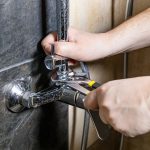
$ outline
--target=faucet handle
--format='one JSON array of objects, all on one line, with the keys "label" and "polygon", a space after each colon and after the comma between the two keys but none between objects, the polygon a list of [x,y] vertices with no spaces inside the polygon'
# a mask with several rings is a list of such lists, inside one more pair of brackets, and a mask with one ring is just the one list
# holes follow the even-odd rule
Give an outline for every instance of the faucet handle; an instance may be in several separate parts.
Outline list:
[{"label": "faucet handle", "polygon": [[45,65],[48,70],[53,70],[60,67],[62,65],[67,65],[68,61],[67,63],[67,58],[59,56],[60,55],[50,55],[46,56],[46,57],[44,61]]},{"label": "faucet handle", "polygon": [[31,90],[30,85],[31,79],[30,77],[26,78],[28,77],[24,78],[23,78],[15,80],[11,82],[4,86],[3,93],[4,91],[4,97],[6,105],[7,108],[12,112],[20,112],[24,110],[25,108],[26,107],[21,104],[22,102],[23,97],[24,93],[28,92],[26,91],[30,92]]}]

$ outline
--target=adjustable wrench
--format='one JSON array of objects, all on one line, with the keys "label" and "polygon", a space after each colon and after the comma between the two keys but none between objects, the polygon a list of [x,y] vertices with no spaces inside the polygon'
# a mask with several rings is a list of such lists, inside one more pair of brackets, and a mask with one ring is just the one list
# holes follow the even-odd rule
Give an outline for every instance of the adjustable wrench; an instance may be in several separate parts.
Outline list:
[{"label": "adjustable wrench", "polygon": [[[83,81],[84,85],[87,85],[85,86],[80,85],[81,81],[77,82],[79,81],[56,81],[60,83],[66,84],[66,86],[67,86],[73,90],[77,92],[76,96],[74,96],[75,102],[75,106],[79,107],[79,105],[83,107],[84,107],[84,100],[87,94],[92,90],[95,89],[100,86],[100,84],[92,80],[86,80],[88,81]],[[88,111],[88,112],[91,118],[97,133],[99,139],[103,140],[107,138],[109,136],[111,128],[110,126],[105,124],[106,123],[103,123],[99,116],[99,112],[97,111],[93,111],[89,109],[84,108]],[[69,95],[69,90],[68,93]],[[91,90],[89,90],[90,88]],[[71,93],[71,90],[70,91]]]}]

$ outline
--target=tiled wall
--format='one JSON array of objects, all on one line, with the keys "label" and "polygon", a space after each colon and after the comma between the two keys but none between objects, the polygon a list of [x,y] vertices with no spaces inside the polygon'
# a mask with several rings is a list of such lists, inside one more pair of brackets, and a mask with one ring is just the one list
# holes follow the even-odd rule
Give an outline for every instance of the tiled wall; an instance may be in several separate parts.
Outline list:
[{"label": "tiled wall", "polygon": [[29,75],[32,75],[33,79],[33,87],[37,90],[47,85],[47,71],[44,66],[43,62],[44,54],[40,46],[40,41],[44,36],[48,32],[52,31],[56,31],[56,0],[1,0],[0,3],[0,150],[51,150],[67,149],[67,140],[68,130],[67,123],[68,118],[67,115],[67,106],[63,104],[59,103],[49,104],[36,109],[27,110],[21,113],[13,113],[9,112],[5,106],[5,103],[3,95],[3,89],[4,85],[15,79]]}]

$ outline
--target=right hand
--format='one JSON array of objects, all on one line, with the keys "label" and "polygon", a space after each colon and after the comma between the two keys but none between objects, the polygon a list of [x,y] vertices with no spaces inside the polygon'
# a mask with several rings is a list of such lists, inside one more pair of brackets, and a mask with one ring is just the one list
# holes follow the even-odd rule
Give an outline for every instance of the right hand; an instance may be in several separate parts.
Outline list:
[{"label": "right hand", "polygon": [[89,109],[93,110],[97,110],[99,111],[99,115],[102,121],[107,124],[111,125],[115,130],[127,136],[133,137],[150,132],[150,77],[148,76],[144,76],[146,77],[141,77],[125,79],[110,81],[106,83],[94,90],[89,93],[86,98],[84,102],[86,108]]},{"label": "right hand", "polygon": [[46,54],[49,54],[51,50],[51,44],[54,44],[55,48],[55,53],[62,56],[73,59],[81,61],[92,61],[107,56],[108,45],[108,36],[106,36],[106,33],[97,34],[84,32],[71,28],[69,28],[68,31],[68,41],[56,41],[57,37],[57,35],[56,33],[52,33],[46,36],[42,41],[42,46]]}]

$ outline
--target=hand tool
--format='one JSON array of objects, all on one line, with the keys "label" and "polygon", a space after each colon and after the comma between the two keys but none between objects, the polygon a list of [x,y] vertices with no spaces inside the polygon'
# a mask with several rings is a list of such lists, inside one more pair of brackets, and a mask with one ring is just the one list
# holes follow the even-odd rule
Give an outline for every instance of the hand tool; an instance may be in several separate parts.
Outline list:
[{"label": "hand tool", "polygon": [[[98,136],[101,140],[105,139],[109,136],[110,130],[111,129],[110,126],[103,123],[99,116],[99,112],[97,111],[93,111],[85,108],[84,105],[84,100],[87,95],[90,91],[95,89],[99,87],[101,85],[93,80],[90,80],[86,78],[84,74],[80,73],[79,74],[74,72],[68,72],[66,78],[63,80],[60,79],[60,77],[58,77],[57,72],[57,70],[55,70],[56,72],[54,72],[51,76],[51,80],[57,85],[64,85],[64,89],[66,87],[70,89],[66,92],[65,92],[64,92],[66,96],[66,93],[70,95],[70,102],[72,98],[73,100],[74,98],[74,106],[86,109],[89,113],[96,130]],[[62,98],[59,100],[64,102],[65,101],[62,95]],[[68,93],[72,93],[72,90],[75,91],[74,94],[70,94]],[[69,101],[69,97],[68,100],[65,102],[70,104]]]}]

